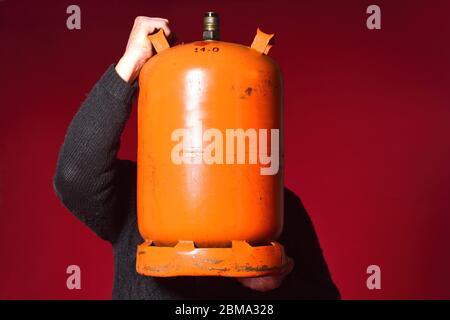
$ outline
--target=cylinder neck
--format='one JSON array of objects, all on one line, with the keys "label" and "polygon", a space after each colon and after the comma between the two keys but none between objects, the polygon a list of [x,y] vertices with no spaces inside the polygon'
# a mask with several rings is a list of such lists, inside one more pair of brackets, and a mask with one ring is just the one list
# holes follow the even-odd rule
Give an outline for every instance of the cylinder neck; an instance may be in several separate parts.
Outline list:
[{"label": "cylinder neck", "polygon": [[203,21],[203,40],[220,40],[220,35],[219,16],[217,13],[213,12],[207,12],[204,14]]}]

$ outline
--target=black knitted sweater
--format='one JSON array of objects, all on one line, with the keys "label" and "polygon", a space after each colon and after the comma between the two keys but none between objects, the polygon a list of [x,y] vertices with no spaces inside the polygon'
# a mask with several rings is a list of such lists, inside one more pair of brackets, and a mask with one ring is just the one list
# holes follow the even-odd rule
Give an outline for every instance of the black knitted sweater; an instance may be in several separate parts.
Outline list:
[{"label": "black knitted sweater", "polygon": [[99,236],[112,244],[114,255],[114,283],[112,297],[116,299],[318,299],[336,299],[340,297],[339,293],[331,278],[312,224],[299,198],[291,190],[285,189],[285,226],[279,242],[284,245],[287,254],[295,260],[295,268],[284,280],[280,287],[267,293],[258,292],[242,286],[236,279],[216,277],[191,277],[157,278],[138,275],[135,266],[137,245],[143,242],[138,230],[136,220],[136,162],[117,159],[121,135],[129,116],[137,83],[129,85],[119,77],[112,64],[93,88],[70,124],[60,151],[53,183],[55,191],[65,207]]}]

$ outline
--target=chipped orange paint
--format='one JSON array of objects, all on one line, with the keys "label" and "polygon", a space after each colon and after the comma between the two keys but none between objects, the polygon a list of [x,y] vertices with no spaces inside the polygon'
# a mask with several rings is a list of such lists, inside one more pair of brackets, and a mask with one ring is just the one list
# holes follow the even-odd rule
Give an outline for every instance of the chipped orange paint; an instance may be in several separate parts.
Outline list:
[{"label": "chipped orange paint", "polygon": [[281,245],[275,242],[267,246],[251,247],[246,241],[233,241],[231,248],[195,248],[193,241],[181,241],[174,247],[161,247],[153,246],[151,241],[142,244],[138,246],[137,258],[139,262],[137,265],[137,271],[141,274],[164,277],[168,277],[184,275],[195,276],[217,276],[240,277],[252,277],[268,275],[277,271],[281,265],[286,263],[283,249]]},{"label": "chipped orange paint", "polygon": [[[283,228],[283,183],[282,80],[278,65],[266,55],[270,47],[269,42],[273,36],[258,30],[251,47],[219,41],[209,40],[180,45],[170,48],[162,30],[149,38],[158,53],[145,64],[139,76],[140,89],[138,111],[138,161],[137,202],[139,230],[145,242],[137,247],[137,271],[141,274],[160,277],[187,275],[204,276],[208,275],[238,277],[259,276],[275,272],[286,263],[283,247],[275,242]],[[260,165],[248,164],[224,164],[220,165],[194,164],[175,165],[170,158],[174,142],[170,140],[174,129],[194,127],[200,124],[204,128],[216,128],[224,132],[228,128],[280,129],[280,170],[274,175],[260,175]]]}]

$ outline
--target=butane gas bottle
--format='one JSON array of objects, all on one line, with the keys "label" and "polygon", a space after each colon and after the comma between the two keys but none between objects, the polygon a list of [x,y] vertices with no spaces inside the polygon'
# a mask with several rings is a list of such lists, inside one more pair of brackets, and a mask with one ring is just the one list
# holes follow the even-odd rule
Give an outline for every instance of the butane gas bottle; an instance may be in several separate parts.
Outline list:
[{"label": "butane gas bottle", "polygon": [[163,277],[176,276],[215,276],[244,277],[261,276],[275,272],[286,263],[283,247],[275,241],[281,232],[283,224],[283,166],[282,79],[278,65],[268,55],[272,36],[258,30],[251,47],[219,41],[218,15],[210,12],[204,16],[203,40],[170,47],[162,29],[149,38],[158,53],[144,65],[139,78],[140,90],[138,108],[138,193],[137,197],[139,230],[145,241],[137,248],[137,270],[140,274]]}]

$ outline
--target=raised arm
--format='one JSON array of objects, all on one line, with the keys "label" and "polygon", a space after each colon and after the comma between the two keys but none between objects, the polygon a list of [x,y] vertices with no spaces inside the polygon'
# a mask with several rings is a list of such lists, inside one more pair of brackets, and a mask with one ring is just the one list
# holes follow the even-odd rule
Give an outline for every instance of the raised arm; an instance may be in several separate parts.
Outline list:
[{"label": "raised arm", "polygon": [[125,53],[116,66],[111,65],[93,88],[73,119],[66,134],[64,142],[60,151],[54,181],[54,189],[60,199],[68,209],[103,239],[114,242],[122,226],[124,216],[128,210],[125,204],[131,204],[133,195],[123,186],[132,186],[136,178],[135,165],[128,161],[117,160],[117,154],[120,144],[120,138],[131,110],[131,103],[137,85],[135,80],[142,66],[152,56],[152,47],[147,35],[162,27],[169,35],[168,20],[157,18],[137,17],[131,32]]}]

